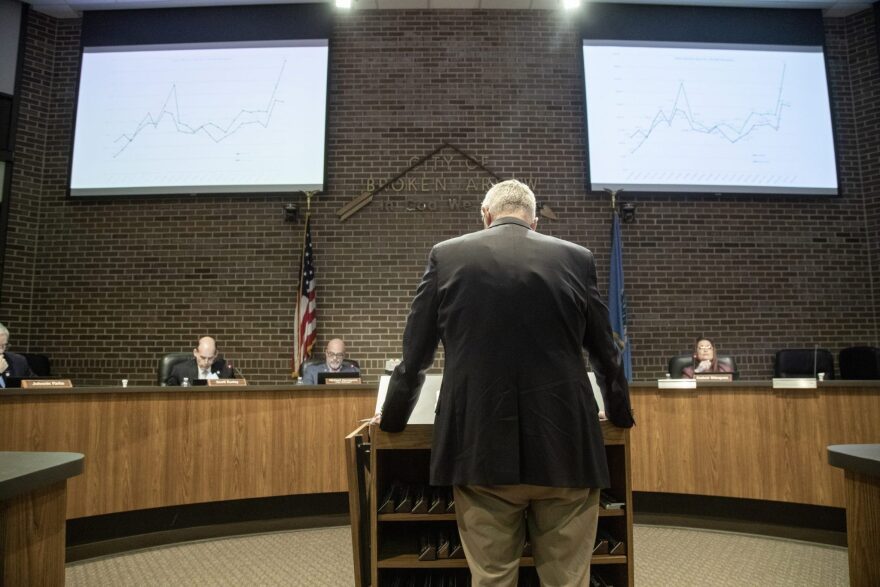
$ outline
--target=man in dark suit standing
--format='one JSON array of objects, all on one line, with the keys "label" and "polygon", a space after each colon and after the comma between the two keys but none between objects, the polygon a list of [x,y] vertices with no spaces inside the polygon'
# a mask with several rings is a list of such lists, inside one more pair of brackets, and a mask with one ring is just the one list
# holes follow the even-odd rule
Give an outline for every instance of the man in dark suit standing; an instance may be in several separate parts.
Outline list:
[{"label": "man in dark suit standing", "polygon": [[610,483],[598,411],[583,361],[582,348],[586,348],[602,382],[607,415],[619,427],[633,426],[627,383],[613,339],[606,306],[599,294],[593,256],[586,248],[534,232],[537,223],[535,198],[530,189],[514,179],[496,184],[486,195],[481,210],[485,230],[435,244],[412,304],[403,339],[403,360],[393,373],[379,421],[381,429],[391,432],[403,430],[418,398],[426,369],[431,366],[439,340],[443,342],[445,355],[444,375],[435,419],[430,478],[431,485],[453,485],[459,529],[474,585],[516,585],[524,538],[526,510],[536,567],[543,586],[588,585],[591,554],[597,528],[599,491]]},{"label": "man in dark suit standing", "polygon": [[165,382],[167,386],[180,386],[185,378],[192,382],[198,379],[225,379],[234,378],[233,370],[219,354],[217,348],[215,338],[206,336],[199,339],[197,347],[193,349],[193,358],[174,365],[169,376]]},{"label": "man in dark suit standing", "polygon": [[32,371],[24,356],[8,351],[10,332],[3,324],[0,324],[0,356],[0,387],[6,387],[6,377],[22,378],[35,377],[36,375]]}]

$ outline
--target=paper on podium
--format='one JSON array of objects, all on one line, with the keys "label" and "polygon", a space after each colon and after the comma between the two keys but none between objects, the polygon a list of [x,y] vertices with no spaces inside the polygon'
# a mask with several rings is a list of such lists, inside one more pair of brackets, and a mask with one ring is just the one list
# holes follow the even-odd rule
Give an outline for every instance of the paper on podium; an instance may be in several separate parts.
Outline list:
[{"label": "paper on podium", "polygon": [[[426,375],[417,403],[407,423],[408,424],[433,424],[435,414],[436,404],[439,397],[442,378],[442,375]],[[376,414],[380,411],[384,403],[387,392],[390,379],[390,375],[384,375],[380,377],[376,408]]]},{"label": "paper on podium", "polygon": [[[412,424],[434,424],[436,406],[440,393],[442,375],[427,375],[416,405],[407,423]],[[384,403],[390,379],[390,375],[384,375],[380,377],[375,413],[380,411]],[[594,397],[600,411],[605,411],[604,401],[594,373],[590,371],[588,374]]]},{"label": "paper on podium", "polygon": [[588,375],[589,379],[596,402],[600,411],[603,412],[605,411],[604,400],[594,372],[590,371],[589,370]]}]

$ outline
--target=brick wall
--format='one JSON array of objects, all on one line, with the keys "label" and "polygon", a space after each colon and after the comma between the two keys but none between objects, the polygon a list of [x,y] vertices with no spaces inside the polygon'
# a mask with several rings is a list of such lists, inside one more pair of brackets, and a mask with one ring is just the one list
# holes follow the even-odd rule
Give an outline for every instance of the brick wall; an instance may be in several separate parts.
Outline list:
[{"label": "brick wall", "polygon": [[[386,359],[399,355],[402,325],[432,243],[479,228],[477,208],[489,175],[448,149],[375,198],[374,202],[344,223],[337,218],[338,209],[373,183],[388,179],[445,141],[459,146],[499,176],[526,178],[560,219],[542,220],[538,230],[588,246],[597,254],[602,290],[607,287],[610,217],[607,195],[586,192],[579,33],[561,14],[536,11],[356,11],[338,18],[332,40],[326,190],[312,205],[319,295],[319,347],[331,336],[342,336],[371,379],[379,374]],[[84,384],[110,383],[125,376],[135,383],[153,382],[157,357],[164,352],[189,349],[199,334],[216,334],[223,351],[256,383],[288,378],[302,224],[284,223],[282,208],[292,197],[192,197],[70,202],[64,199],[78,53],[79,21],[62,21],[30,13],[20,127],[0,319],[11,326],[16,348],[50,354],[56,372]],[[854,343],[878,344],[878,218],[880,207],[879,79],[873,15],[869,12],[827,22],[828,52],[839,138],[842,196],[838,198],[659,197],[638,199],[638,221],[624,227],[624,253],[636,379],[662,376],[668,356],[688,349],[697,333],[714,337],[722,352],[735,355],[745,378],[769,378],[773,351],[781,347],[821,345],[835,351]]]},{"label": "brick wall", "polygon": [[851,79],[851,111],[855,114],[856,144],[858,156],[858,165],[861,172],[861,189],[864,200],[863,204],[864,224],[870,261],[867,270],[866,278],[870,279],[874,300],[873,321],[876,333],[880,319],[880,57],[878,53],[880,38],[876,16],[880,12],[867,10],[846,20],[846,37],[848,62]]}]

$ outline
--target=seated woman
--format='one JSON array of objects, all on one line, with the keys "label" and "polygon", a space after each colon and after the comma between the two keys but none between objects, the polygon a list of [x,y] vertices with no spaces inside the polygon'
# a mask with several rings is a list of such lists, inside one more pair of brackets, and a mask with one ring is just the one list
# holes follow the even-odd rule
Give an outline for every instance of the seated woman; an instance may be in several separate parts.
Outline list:
[{"label": "seated woman", "polygon": [[694,378],[694,373],[732,372],[732,369],[726,364],[717,362],[714,342],[707,338],[698,338],[695,344],[693,356],[693,366],[684,367],[680,375],[684,378]]}]

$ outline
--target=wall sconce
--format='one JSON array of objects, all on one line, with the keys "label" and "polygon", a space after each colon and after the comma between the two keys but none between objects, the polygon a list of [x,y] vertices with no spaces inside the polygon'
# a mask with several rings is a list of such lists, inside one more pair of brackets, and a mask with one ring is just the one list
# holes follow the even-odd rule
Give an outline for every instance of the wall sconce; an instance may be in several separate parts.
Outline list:
[{"label": "wall sconce", "polygon": [[633,223],[636,218],[636,206],[630,202],[628,202],[619,204],[619,212],[622,223]]},{"label": "wall sconce", "polygon": [[299,215],[298,206],[294,203],[289,203],[284,206],[284,222],[294,223],[298,222]]}]

